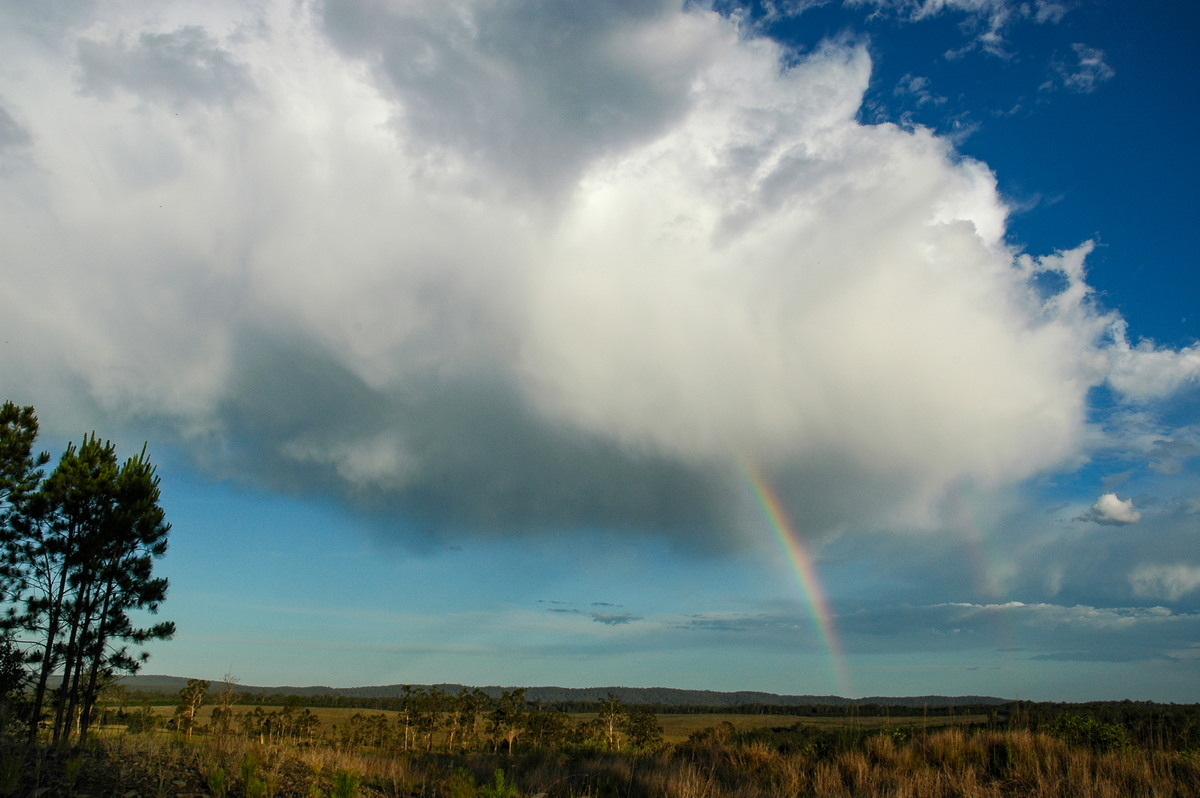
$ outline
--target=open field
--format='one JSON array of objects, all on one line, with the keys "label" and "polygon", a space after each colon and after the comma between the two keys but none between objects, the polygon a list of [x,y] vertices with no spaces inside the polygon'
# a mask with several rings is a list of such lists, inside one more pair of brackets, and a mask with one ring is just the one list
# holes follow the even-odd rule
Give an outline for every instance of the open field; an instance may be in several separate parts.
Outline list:
[{"label": "open field", "polygon": [[[973,714],[931,718],[919,715],[882,717],[878,716],[817,717],[796,715],[772,714],[681,713],[655,715],[662,728],[664,743],[678,743],[703,730],[728,724],[737,732],[790,727],[798,723],[815,728],[829,730],[902,728],[919,729],[939,729],[953,726],[979,724],[987,721],[987,715]],[[320,733],[330,733],[349,722],[355,716],[384,716],[390,724],[396,723],[399,712],[387,710],[369,710],[339,707],[315,707],[308,710],[318,719]],[[564,713],[572,725],[579,726],[597,718],[597,713]],[[197,722],[201,727],[211,724],[213,706],[204,706],[198,711]],[[174,707],[158,706],[151,708],[155,716],[165,722],[173,715]],[[235,717],[254,711],[255,707],[235,706],[233,710]],[[281,705],[260,706],[264,712],[272,713],[281,711]]]},{"label": "open field", "polygon": [[[509,697],[472,704],[462,697],[414,693],[393,710],[306,706],[297,700],[268,704],[189,704],[185,690],[174,707],[161,698],[158,707],[124,694],[122,712],[109,704],[105,726],[80,746],[55,745],[47,732],[34,749],[0,748],[0,765],[15,765],[6,783],[0,766],[0,795],[216,796],[220,798],[653,798],[817,798],[885,795],[907,798],[1125,798],[1129,796],[1200,798],[1200,706],[1118,702],[1090,706],[1021,704],[960,714],[954,708],[931,706],[916,713],[802,708],[807,714],[744,714],[700,711],[653,714],[610,697],[593,705],[594,711],[560,711]],[[184,708],[197,709],[189,732]]]},{"label": "open field", "polygon": [[987,721],[986,715],[965,715],[948,718],[927,719],[920,716],[876,717],[818,717],[791,715],[675,714],[661,714],[656,717],[663,729],[665,742],[681,742],[697,732],[727,723],[739,732],[766,729],[790,727],[798,723],[816,728],[834,730],[848,729],[916,728],[943,728],[947,726],[982,723]]},{"label": "open field", "polygon": [[1200,797],[1200,758],[1189,754],[1126,748],[1105,751],[1025,730],[971,732],[962,727],[914,735],[905,743],[886,733],[872,733],[849,745],[824,750],[782,749],[760,741],[709,734],[640,754],[594,749],[568,753],[542,749],[490,752],[384,754],[338,745],[258,745],[242,737],[219,741],[205,735],[107,733],[82,752],[56,762],[52,754],[19,794],[78,795],[221,795],[231,798],[247,796],[381,798],[547,798],[849,798],[882,795],[910,798],[1028,798],[1125,798],[1129,796]]}]

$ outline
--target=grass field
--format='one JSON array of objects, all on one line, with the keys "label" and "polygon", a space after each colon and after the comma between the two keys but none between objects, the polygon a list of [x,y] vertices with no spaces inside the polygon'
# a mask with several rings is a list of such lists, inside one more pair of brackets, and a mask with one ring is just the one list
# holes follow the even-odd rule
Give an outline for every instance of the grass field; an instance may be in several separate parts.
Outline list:
[{"label": "grass field", "polygon": [[868,717],[816,717],[789,715],[683,714],[679,715],[663,714],[656,717],[663,728],[665,742],[680,742],[696,732],[728,722],[738,731],[790,727],[798,723],[827,729],[915,727],[943,728],[949,726],[986,722],[987,715],[967,715],[929,719],[918,716]]},{"label": "grass field", "polygon": [[[454,739],[449,716],[413,710],[412,725],[401,729],[399,712],[342,708],[233,705],[233,728],[210,735],[214,706],[201,707],[193,735],[159,729],[151,733],[126,733],[122,726],[108,727],[84,750],[46,749],[30,766],[11,770],[8,791],[0,780],[0,795],[221,795],[227,798],[355,795],[359,798],[602,798],[854,798],[876,794],[906,798],[1128,798],[1200,798],[1200,743],[1197,708],[1130,706],[1092,708],[1098,713],[1122,711],[1117,720],[1080,709],[1045,708],[1032,722],[1028,711],[1015,715],[915,713],[879,716],[823,716],[712,713],[655,715],[664,739],[632,744],[642,714],[626,713],[629,724],[615,739],[604,735],[613,713],[572,713],[562,716],[545,711],[505,716],[498,707],[482,713]],[[160,721],[175,714],[171,705],[149,708]]]},{"label": "grass field", "polygon": [[[798,723],[830,730],[857,728],[874,729],[905,727],[912,728],[940,728],[986,722],[986,715],[964,715],[949,717],[925,718],[921,716],[863,717],[816,717],[793,715],[758,715],[711,713],[707,714],[658,714],[656,719],[664,731],[664,741],[668,743],[682,742],[695,733],[727,723],[738,731],[791,727]],[[316,707],[309,710],[319,721],[321,731],[328,732],[347,723],[355,715],[383,715],[394,724],[397,713],[393,711],[346,708]],[[207,705],[200,709],[197,720],[199,725],[206,725],[211,721],[212,707]],[[596,717],[596,713],[569,713],[572,724],[580,724]],[[173,714],[173,707],[159,706],[151,708],[155,715],[165,720]],[[235,716],[253,711],[254,707],[239,705],[234,707]],[[264,712],[278,712],[281,706],[263,705]]]}]

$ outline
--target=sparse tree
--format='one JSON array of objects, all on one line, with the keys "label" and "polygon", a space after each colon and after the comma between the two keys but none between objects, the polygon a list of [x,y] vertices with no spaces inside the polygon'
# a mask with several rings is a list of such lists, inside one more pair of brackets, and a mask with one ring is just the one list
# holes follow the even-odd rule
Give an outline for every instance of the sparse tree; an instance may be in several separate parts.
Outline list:
[{"label": "sparse tree", "polygon": [[512,754],[515,742],[525,729],[525,721],[527,713],[525,697],[526,692],[525,687],[511,691],[504,692],[489,717],[489,725],[497,748],[501,740],[507,743],[508,753]]},{"label": "sparse tree", "polygon": [[187,684],[179,693],[180,699],[171,722],[175,729],[190,737],[195,726],[197,716],[200,709],[207,697],[210,685],[207,681],[199,679],[190,679]]},{"label": "sparse tree", "polygon": [[218,744],[218,750],[223,751],[226,737],[231,734],[233,730],[234,716],[233,707],[236,697],[235,689],[238,681],[236,677],[230,673],[226,673],[223,680],[223,685],[218,695],[218,704],[213,707],[209,726],[212,733],[216,736]]},{"label": "sparse tree", "polygon": [[605,747],[610,750],[619,750],[621,741],[620,734],[627,714],[624,704],[620,699],[609,693],[599,704],[598,722],[603,733]]},{"label": "sparse tree", "polygon": [[480,733],[480,724],[483,718],[483,712],[489,701],[487,695],[481,690],[477,688],[468,691],[464,688],[454,700],[453,709],[454,720],[448,740],[448,750],[454,751],[455,731],[459,733],[461,747],[469,748],[478,744]]}]

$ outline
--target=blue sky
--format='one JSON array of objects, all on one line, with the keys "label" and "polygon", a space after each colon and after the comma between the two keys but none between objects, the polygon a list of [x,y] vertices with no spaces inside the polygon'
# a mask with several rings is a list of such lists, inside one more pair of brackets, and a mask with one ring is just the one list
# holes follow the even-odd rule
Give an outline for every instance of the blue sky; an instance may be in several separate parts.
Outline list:
[{"label": "blue sky", "polygon": [[81,2],[0,5],[0,395],[38,408],[50,452],[94,429],[130,454],[145,441],[160,471],[172,538],[160,570],[172,583],[162,614],[178,623],[176,639],[151,646],[147,671],[264,684],[625,685],[852,695],[982,694],[1049,700],[1200,700],[1200,322],[1194,310],[1200,282],[1186,232],[1197,213],[1194,5],[991,0],[724,2],[201,3]]}]

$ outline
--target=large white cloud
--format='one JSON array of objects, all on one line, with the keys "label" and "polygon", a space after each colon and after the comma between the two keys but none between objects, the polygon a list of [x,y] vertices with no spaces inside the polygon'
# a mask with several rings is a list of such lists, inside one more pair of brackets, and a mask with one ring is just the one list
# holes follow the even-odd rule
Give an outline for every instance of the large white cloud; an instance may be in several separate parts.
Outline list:
[{"label": "large white cloud", "polygon": [[[1004,241],[1006,211],[987,166],[964,158],[931,132],[856,121],[872,65],[864,48],[833,42],[793,63],[769,40],[739,36],[734,21],[673,3],[383,3],[362,1],[324,4],[95,5],[58,19],[9,16],[0,37],[4,150],[21,150],[0,187],[5,378],[52,423],[90,423],[96,408],[124,420],[155,420],[212,458],[333,489],[429,502],[429,521],[586,523],[593,515],[713,529],[715,517],[679,515],[715,484],[710,475],[743,456],[838,485],[838,510],[858,505],[862,524],[881,520],[860,498],[882,484],[879,517],[904,504],[919,518],[943,490],[963,480],[1004,485],[1072,458],[1084,441],[1087,391],[1110,376],[1119,389],[1146,372],[1165,376],[1137,390],[1161,393],[1184,380],[1191,354],[1131,346],[1111,333],[1119,319],[1094,308],[1083,273],[1088,244],[1043,258],[1017,257]],[[1044,296],[1037,278],[1048,271],[1062,276],[1065,290]],[[456,508],[486,501],[488,508],[458,517]]]}]

